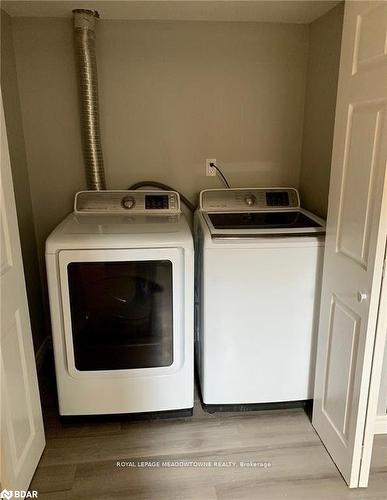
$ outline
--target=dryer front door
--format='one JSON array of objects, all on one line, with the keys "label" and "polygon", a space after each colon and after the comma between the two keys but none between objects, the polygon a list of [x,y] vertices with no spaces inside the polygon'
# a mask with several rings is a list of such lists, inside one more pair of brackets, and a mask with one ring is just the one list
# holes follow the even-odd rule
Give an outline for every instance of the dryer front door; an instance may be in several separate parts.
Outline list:
[{"label": "dryer front door", "polygon": [[131,250],[97,250],[61,251],[59,257],[61,286],[63,303],[65,340],[68,370],[73,376],[107,375],[125,373],[137,374],[168,372],[176,369],[182,358],[182,255],[178,249],[133,249]]}]

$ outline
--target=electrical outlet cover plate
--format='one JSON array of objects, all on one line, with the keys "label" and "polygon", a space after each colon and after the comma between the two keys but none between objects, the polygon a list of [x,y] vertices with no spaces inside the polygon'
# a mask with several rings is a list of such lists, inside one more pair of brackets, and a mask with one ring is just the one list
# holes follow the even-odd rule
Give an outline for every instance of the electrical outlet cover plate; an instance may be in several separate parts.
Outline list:
[{"label": "electrical outlet cover plate", "polygon": [[216,170],[215,168],[210,166],[210,163],[214,163],[216,166],[216,159],[206,159],[205,165],[206,169],[206,176],[216,176]]}]

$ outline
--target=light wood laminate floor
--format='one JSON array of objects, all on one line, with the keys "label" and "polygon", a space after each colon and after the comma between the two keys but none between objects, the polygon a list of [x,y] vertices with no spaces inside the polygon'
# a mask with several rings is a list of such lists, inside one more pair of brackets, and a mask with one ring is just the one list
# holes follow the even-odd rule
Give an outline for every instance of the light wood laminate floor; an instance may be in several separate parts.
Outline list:
[{"label": "light wood laminate floor", "polygon": [[[122,499],[189,500],[238,499],[275,500],[279,499],[306,500],[387,499],[387,436],[378,436],[375,444],[369,489],[348,489],[321,443],[304,411],[299,409],[238,413],[222,413],[210,414],[203,411],[196,395],[193,418],[130,422],[125,420],[106,422],[62,423],[57,414],[54,376],[47,372],[41,385],[47,445],[30,488],[38,490],[40,500],[111,500]],[[221,462],[252,462],[270,463],[271,467],[157,467],[151,468],[117,467],[117,462],[169,461]]]}]

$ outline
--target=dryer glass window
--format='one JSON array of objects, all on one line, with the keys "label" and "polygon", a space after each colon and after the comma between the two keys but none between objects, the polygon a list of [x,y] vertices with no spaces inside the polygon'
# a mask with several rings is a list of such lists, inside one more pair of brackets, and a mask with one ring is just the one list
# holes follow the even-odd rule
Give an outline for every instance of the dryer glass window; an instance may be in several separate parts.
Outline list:
[{"label": "dryer glass window", "polygon": [[76,368],[81,371],[114,370],[171,366],[173,360],[173,306],[172,263],[168,260],[152,260],[154,261],[104,262],[76,262],[68,264],[68,274],[74,355]]}]

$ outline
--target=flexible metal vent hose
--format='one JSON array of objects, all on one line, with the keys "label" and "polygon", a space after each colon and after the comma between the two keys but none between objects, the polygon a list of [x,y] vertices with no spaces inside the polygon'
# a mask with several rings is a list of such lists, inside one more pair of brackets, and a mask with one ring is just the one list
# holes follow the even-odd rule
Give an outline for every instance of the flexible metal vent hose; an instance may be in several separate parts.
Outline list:
[{"label": "flexible metal vent hose", "polygon": [[106,187],[100,133],[97,70],[95,50],[95,21],[99,16],[96,11],[80,9],[73,10],[74,20],[74,32],[80,92],[81,116],[81,121],[83,140],[83,149],[88,190],[104,190]]}]

